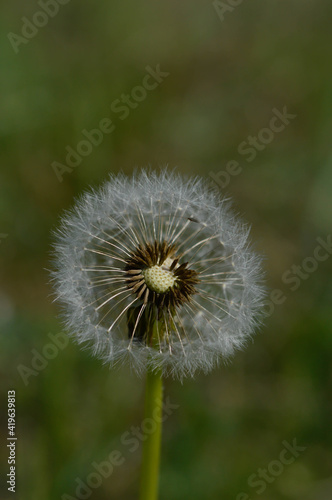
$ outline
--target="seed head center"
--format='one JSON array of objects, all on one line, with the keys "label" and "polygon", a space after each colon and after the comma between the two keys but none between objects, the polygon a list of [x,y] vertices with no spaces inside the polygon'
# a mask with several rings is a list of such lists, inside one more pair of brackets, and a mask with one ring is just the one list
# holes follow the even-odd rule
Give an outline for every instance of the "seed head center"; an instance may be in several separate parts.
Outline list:
[{"label": "seed head center", "polygon": [[149,289],[157,293],[165,293],[171,288],[172,288],[176,280],[176,278],[173,273],[173,272],[168,270],[165,266],[154,265],[154,266],[145,269],[142,272],[146,284]]}]

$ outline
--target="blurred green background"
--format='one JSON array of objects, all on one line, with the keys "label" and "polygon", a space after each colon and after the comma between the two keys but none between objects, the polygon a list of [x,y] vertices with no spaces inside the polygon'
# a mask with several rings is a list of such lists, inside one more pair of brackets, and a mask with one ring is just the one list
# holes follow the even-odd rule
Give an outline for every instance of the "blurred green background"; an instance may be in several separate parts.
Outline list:
[{"label": "blurred green background", "polygon": [[[120,444],[121,435],[142,420],[144,384],[126,369],[110,370],[71,342],[42,368],[24,380],[17,369],[20,365],[31,369],[33,357],[50,343],[49,335],[63,331],[48,283],[51,235],[63,210],[71,206],[75,197],[89,186],[98,186],[110,172],[131,174],[136,166],[178,166],[178,171],[222,179],[229,161],[236,160],[238,173],[220,185],[221,191],[234,199],[234,208],[250,223],[257,250],[265,255],[267,285],[279,302],[253,342],[228,365],[182,384],[167,379],[164,392],[178,407],[164,425],[160,499],[208,499],[329,500],[332,496],[331,391],[332,387],[331,278],[332,258],[319,262],[294,291],[282,275],[314,254],[319,236],[325,241],[331,233],[332,148],[331,2],[327,0],[245,1],[224,11],[210,2],[99,2],[70,0],[38,30],[24,27],[23,16],[42,25],[46,21],[39,3],[17,0],[0,6],[1,43],[1,118],[0,237],[1,384],[2,470],[1,499],[15,498],[7,489],[6,406],[7,390],[16,389],[18,437],[18,497],[23,500],[61,499],[64,493],[75,497],[76,477],[84,481],[93,470],[92,463],[103,461],[113,449],[122,450],[126,459],[89,497],[98,500],[136,500],[141,450],[131,453]],[[67,145],[75,149],[84,138],[82,131],[96,128],[103,118],[111,119],[115,128],[71,172],[65,171],[60,182],[51,164],[65,162]],[[157,68],[170,74],[140,102],[136,101],[125,120],[110,106],[143,82],[148,67]],[[273,477],[261,494],[247,480],[261,468],[266,469],[294,439],[307,450]],[[278,133],[260,132],[270,124],[274,109],[284,110],[296,116]],[[264,148],[260,142],[254,161],[237,149],[241,143],[258,134],[267,139]],[[31,37],[22,40],[22,28]]]}]

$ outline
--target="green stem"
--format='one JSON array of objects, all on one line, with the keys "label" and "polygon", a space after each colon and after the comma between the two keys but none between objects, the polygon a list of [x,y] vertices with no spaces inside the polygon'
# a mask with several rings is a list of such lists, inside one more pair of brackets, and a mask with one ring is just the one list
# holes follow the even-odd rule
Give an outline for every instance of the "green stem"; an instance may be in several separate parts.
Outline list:
[{"label": "green stem", "polygon": [[158,494],[159,472],[161,441],[162,405],[162,379],[160,373],[147,370],[145,401],[145,410],[144,419],[147,425],[142,427],[150,429],[144,433],[143,450],[141,476],[140,495],[139,500],[157,500]]}]

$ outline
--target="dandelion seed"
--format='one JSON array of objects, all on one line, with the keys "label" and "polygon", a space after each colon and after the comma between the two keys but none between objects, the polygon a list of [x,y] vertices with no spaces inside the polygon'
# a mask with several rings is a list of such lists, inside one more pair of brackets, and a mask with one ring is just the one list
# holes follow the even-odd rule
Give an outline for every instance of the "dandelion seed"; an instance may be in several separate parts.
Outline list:
[{"label": "dandelion seed", "polygon": [[140,373],[144,368],[160,370],[163,375],[171,374],[180,378],[200,370],[207,372],[222,359],[226,359],[245,344],[258,324],[264,293],[261,284],[261,261],[248,247],[248,229],[235,218],[229,209],[229,202],[223,199],[200,178],[184,178],[179,175],[165,171],[158,173],[143,170],[131,178],[120,175],[111,177],[100,190],[85,194],[70,213],[63,219],[55,247],[56,269],[53,273],[58,300],[63,304],[66,324],[78,342],[90,345],[94,353],[110,364],[128,359],[135,370]]}]

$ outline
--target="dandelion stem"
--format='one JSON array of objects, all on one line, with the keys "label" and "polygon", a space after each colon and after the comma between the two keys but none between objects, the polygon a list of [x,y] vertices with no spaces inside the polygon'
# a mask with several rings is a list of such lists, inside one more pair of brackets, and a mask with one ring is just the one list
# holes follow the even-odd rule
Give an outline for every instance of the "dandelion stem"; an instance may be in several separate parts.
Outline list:
[{"label": "dandelion stem", "polygon": [[145,431],[145,437],[143,443],[143,453],[141,475],[140,495],[139,500],[156,500],[158,496],[159,470],[161,442],[162,397],[162,380],[160,372],[148,370],[146,379],[145,410],[144,419],[148,424],[149,429]]}]

